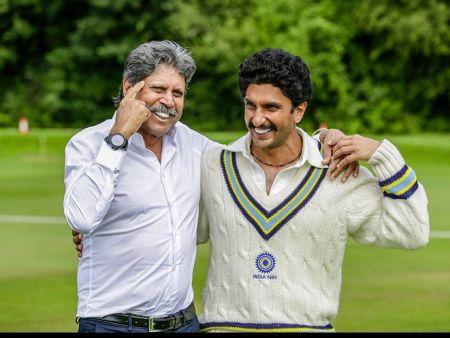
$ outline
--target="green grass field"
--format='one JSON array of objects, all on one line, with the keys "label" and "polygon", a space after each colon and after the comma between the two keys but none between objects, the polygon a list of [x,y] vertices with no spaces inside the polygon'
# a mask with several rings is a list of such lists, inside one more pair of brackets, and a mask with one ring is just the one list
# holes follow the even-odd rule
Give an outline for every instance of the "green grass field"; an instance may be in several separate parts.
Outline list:
[{"label": "green grass field", "polygon": [[[34,224],[30,221],[22,224],[1,219],[1,215],[33,215],[63,217],[62,203],[63,193],[64,146],[75,130],[57,130],[35,131],[25,136],[17,134],[16,130],[0,130],[0,228],[2,232],[0,250],[0,331],[48,331],[76,331],[77,327],[74,321],[76,309],[76,281],[77,257],[71,241],[70,228],[65,224]],[[334,324],[337,331],[450,331],[450,238],[432,238],[428,246],[418,251],[407,251],[363,246],[350,241],[346,253],[339,315]],[[410,165],[414,168],[428,195],[432,231],[450,231],[450,135],[425,134],[421,135],[389,137],[400,149]],[[209,250],[207,245],[201,245],[198,250],[194,281],[197,309],[201,311],[201,293],[207,270]],[[210,137],[225,144],[243,133],[208,133]]]}]

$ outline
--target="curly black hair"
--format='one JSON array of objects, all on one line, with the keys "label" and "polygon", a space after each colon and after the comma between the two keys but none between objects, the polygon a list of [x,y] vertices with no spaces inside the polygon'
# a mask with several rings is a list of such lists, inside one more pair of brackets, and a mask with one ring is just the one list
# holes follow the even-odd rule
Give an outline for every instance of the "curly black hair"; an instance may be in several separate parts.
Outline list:
[{"label": "curly black hair", "polygon": [[309,102],[312,98],[313,89],[307,65],[302,61],[300,57],[293,55],[281,49],[274,49],[266,48],[248,57],[239,67],[238,77],[240,90],[242,97],[245,97],[248,86],[252,84],[270,84],[280,89],[282,93],[292,101],[293,108],[304,102]]}]

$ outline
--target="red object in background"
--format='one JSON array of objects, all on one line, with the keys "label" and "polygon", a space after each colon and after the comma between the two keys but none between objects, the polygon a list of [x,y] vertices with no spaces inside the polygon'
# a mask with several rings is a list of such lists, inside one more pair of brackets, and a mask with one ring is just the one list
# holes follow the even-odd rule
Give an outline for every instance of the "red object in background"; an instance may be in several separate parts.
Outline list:
[{"label": "red object in background", "polygon": [[21,117],[19,120],[19,133],[22,134],[27,134],[29,130],[29,128],[28,119],[25,117]]},{"label": "red object in background", "polygon": [[321,122],[319,126],[319,129],[326,128],[324,129],[328,129],[328,126],[326,122]]}]

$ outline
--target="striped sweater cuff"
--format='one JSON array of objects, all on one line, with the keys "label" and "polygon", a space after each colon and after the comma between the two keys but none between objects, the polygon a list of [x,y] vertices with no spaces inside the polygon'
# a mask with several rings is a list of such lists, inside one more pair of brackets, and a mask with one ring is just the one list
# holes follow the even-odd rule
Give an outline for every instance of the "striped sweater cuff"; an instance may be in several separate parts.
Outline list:
[{"label": "striped sweater cuff", "polygon": [[383,140],[379,147],[372,156],[369,161],[373,168],[379,180],[379,184],[384,196],[396,199],[407,199],[413,194],[418,187],[417,179],[414,171],[406,165],[404,160],[400,153],[394,145],[387,140]]}]

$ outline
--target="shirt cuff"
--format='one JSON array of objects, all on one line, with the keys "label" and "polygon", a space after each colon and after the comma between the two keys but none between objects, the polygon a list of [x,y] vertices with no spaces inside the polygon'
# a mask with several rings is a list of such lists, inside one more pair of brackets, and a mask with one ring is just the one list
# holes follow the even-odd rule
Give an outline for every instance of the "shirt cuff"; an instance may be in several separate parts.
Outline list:
[{"label": "shirt cuff", "polygon": [[371,164],[379,180],[383,181],[388,179],[395,175],[405,167],[405,162],[402,156],[396,147],[392,143],[385,139],[384,139],[369,160],[368,163]]},{"label": "shirt cuff", "polygon": [[95,162],[100,165],[109,169],[114,172],[118,172],[125,157],[126,151],[121,149],[115,150],[111,148],[112,147],[105,142],[107,141],[103,141],[99,152],[97,155]]}]

